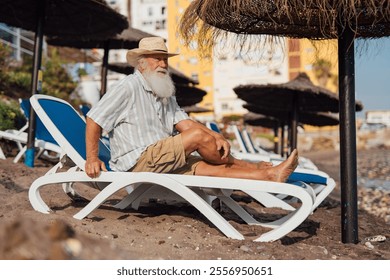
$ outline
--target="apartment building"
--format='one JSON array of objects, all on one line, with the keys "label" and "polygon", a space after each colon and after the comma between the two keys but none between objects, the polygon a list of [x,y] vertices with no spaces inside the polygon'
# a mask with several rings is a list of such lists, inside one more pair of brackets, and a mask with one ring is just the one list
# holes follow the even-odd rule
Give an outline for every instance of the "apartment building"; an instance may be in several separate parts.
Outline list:
[{"label": "apartment building", "polygon": [[130,20],[132,27],[142,30],[148,33],[168,39],[167,11],[167,0],[124,0],[126,1],[130,1],[130,7],[131,13]]}]

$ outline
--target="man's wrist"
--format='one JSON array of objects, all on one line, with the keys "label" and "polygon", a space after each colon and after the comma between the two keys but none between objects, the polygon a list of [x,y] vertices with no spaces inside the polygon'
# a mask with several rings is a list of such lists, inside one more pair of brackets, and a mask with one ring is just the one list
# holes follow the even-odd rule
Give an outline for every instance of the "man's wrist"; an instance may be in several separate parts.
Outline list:
[{"label": "man's wrist", "polygon": [[100,158],[96,155],[92,156],[87,156],[86,158],[87,160],[94,159],[98,159]]}]

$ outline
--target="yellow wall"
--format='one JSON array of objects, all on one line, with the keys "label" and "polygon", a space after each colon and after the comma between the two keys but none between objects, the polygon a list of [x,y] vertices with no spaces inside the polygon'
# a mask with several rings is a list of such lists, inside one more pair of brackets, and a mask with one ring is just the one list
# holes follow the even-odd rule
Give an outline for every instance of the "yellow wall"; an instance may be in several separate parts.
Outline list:
[{"label": "yellow wall", "polygon": [[[190,3],[192,1],[186,0],[167,0],[168,20],[168,46],[170,51],[179,52],[181,55],[170,58],[169,63],[172,67],[180,71],[190,77],[194,74],[197,74],[199,83],[198,87],[208,92],[199,105],[208,109],[213,110],[213,64],[211,60],[200,60],[197,54],[196,46],[190,49],[183,46],[178,34],[178,26],[183,13]],[[205,113],[209,115],[213,113]]]}]

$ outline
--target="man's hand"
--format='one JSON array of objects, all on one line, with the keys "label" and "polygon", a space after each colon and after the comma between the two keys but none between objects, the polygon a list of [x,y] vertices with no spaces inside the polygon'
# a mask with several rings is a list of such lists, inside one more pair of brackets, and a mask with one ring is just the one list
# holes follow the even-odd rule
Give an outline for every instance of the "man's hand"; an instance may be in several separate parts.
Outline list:
[{"label": "man's hand", "polygon": [[[221,158],[222,160],[226,158],[230,155],[230,145],[228,141],[223,137],[219,135],[218,135],[215,137],[216,139],[217,150],[222,154]],[[223,151],[223,155],[222,153]]]},{"label": "man's hand", "polygon": [[85,171],[88,176],[92,178],[95,178],[99,176],[101,171],[101,170],[106,171],[107,171],[105,164],[97,157],[93,157],[91,158],[87,158],[85,166]]}]

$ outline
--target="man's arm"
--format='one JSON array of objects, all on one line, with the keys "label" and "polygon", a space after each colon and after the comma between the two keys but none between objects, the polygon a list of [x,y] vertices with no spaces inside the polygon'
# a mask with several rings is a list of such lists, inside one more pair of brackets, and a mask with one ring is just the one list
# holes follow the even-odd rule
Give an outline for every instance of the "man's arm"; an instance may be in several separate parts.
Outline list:
[{"label": "man's arm", "polygon": [[230,145],[229,143],[222,135],[211,130],[202,124],[197,122],[190,119],[185,119],[187,120],[183,120],[176,124],[175,128],[180,132],[182,132],[189,129],[197,128],[201,129],[214,137],[216,141],[217,149],[219,151],[223,150],[223,154],[221,158],[222,160],[230,155]]},{"label": "man's arm", "polygon": [[99,176],[101,170],[107,171],[105,165],[98,157],[99,139],[101,135],[102,129],[98,124],[88,117],[86,119],[86,157],[85,172],[89,177],[94,178]]}]

